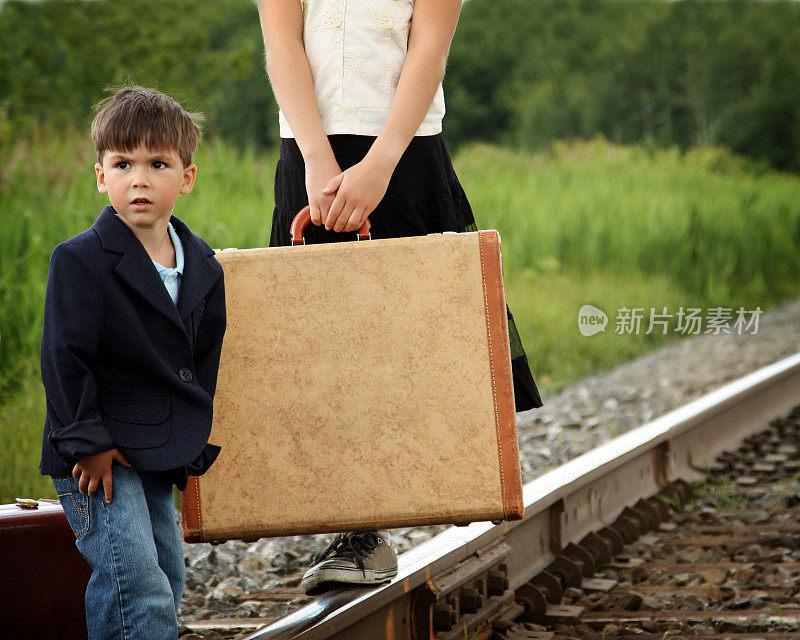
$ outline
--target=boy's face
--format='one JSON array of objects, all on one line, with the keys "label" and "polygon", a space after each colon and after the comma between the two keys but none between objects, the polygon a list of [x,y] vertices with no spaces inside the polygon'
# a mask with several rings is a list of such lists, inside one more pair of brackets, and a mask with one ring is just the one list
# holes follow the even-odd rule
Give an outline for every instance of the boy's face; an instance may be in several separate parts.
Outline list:
[{"label": "boy's face", "polygon": [[196,175],[196,165],[184,166],[177,151],[156,151],[140,146],[129,153],[110,149],[105,151],[102,162],[95,165],[98,191],[109,195],[110,203],[131,229],[146,229],[163,225],[164,231],[179,194],[188,194],[193,188]]}]

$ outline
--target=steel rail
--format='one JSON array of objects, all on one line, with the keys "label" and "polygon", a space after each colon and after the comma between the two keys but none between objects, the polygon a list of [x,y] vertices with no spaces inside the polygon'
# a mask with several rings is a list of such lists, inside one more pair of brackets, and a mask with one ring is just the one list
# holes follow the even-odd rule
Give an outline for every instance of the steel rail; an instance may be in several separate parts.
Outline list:
[{"label": "steel rail", "polygon": [[[691,481],[726,448],[763,429],[776,417],[784,415],[800,402],[800,352],[743,377],[590,451],[524,485],[525,519],[493,525],[486,522],[450,528],[398,557],[398,576],[388,585],[365,591],[341,590],[328,593],[300,610],[247,636],[247,640],[379,639],[451,637],[433,634],[433,611],[436,601],[480,576],[507,581],[496,593],[523,588],[527,581],[550,566],[564,547],[615,521],[625,509],[653,495],[677,479]],[[469,637],[465,622],[462,637]]]}]

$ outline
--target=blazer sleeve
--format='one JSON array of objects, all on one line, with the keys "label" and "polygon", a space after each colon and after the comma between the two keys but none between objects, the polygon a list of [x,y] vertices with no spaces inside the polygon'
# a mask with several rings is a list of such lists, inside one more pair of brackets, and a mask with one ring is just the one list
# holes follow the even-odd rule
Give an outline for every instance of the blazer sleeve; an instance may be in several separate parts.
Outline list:
[{"label": "blazer sleeve", "polygon": [[224,277],[221,273],[218,281],[214,286],[208,296],[199,325],[195,345],[195,366],[199,383],[206,392],[213,398],[215,391],[223,339],[226,328],[226,309],[225,298]]},{"label": "blazer sleeve", "polygon": [[51,260],[45,302],[41,356],[41,373],[46,396],[48,439],[60,457],[71,465],[88,455],[94,455],[111,449],[115,446],[103,422],[99,407],[97,383],[92,371],[103,326],[103,293],[96,270],[82,260],[67,246],[61,244],[54,250]]}]

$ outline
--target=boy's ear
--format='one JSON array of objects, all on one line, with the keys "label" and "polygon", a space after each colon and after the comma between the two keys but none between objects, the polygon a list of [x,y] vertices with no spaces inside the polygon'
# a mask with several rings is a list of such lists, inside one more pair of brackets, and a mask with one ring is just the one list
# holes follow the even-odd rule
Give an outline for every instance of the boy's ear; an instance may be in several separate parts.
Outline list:
[{"label": "boy's ear", "polygon": [[100,163],[96,163],[95,168],[97,179],[97,186],[99,193],[107,193],[107,186],[105,182],[103,167]]},{"label": "boy's ear", "polygon": [[185,195],[191,192],[194,186],[196,177],[197,168],[195,164],[191,164],[190,166],[184,168],[182,186],[181,184],[180,193]]}]

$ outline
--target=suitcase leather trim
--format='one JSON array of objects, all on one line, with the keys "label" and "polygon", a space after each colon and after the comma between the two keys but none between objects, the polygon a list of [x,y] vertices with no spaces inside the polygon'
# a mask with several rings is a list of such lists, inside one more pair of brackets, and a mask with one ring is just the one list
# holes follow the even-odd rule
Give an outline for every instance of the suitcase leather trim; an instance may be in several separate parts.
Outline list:
[{"label": "suitcase leather trim", "polygon": [[195,476],[189,476],[187,486],[182,495],[182,522],[184,535],[184,539],[188,542],[204,542],[201,517],[200,502],[199,477]]},{"label": "suitcase leather trim", "polygon": [[[519,472],[519,462],[514,402],[508,334],[507,318],[504,301],[499,236],[496,231],[480,231],[479,238],[486,317],[487,335],[494,402],[502,496],[505,519],[511,520],[523,518],[524,506],[520,484],[517,480]],[[489,253],[495,259],[486,259]],[[501,370],[506,375],[498,375]],[[487,286],[487,279],[492,286]]]}]

